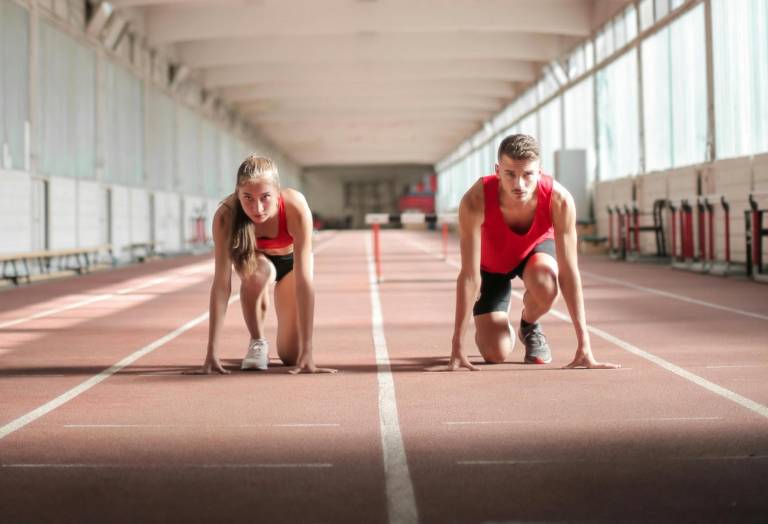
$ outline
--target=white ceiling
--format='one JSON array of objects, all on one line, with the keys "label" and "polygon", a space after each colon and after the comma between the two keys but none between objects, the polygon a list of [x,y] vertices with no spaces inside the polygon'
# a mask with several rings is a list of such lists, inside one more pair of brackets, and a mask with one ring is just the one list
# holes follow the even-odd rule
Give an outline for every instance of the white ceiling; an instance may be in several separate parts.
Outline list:
[{"label": "white ceiling", "polygon": [[266,138],[302,166],[373,164],[435,164],[498,112],[536,78],[543,64],[562,55],[632,0],[111,0],[113,6],[140,20],[149,45],[164,50],[191,69],[193,77],[248,118]]}]

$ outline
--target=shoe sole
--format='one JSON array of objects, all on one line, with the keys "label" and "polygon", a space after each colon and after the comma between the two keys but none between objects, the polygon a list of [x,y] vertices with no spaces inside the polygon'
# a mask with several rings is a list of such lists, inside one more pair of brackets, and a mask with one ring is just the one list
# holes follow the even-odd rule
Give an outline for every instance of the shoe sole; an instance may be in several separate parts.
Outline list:
[{"label": "shoe sole", "polygon": [[537,357],[526,357],[525,359],[525,363],[530,364],[535,364],[539,365],[544,364],[548,364],[552,362],[552,358],[551,358],[547,360],[541,359]]},{"label": "shoe sole", "polygon": [[252,370],[265,371],[269,368],[267,367],[261,367],[254,365],[245,365],[241,364],[241,370],[244,371]]},{"label": "shoe sole", "polygon": [[[523,361],[528,364],[538,364],[536,365],[548,364],[552,362],[552,358],[551,357],[547,360],[542,359],[537,357],[532,357],[526,356]],[[522,342],[524,339],[521,332],[518,330],[516,333],[519,340]]]}]

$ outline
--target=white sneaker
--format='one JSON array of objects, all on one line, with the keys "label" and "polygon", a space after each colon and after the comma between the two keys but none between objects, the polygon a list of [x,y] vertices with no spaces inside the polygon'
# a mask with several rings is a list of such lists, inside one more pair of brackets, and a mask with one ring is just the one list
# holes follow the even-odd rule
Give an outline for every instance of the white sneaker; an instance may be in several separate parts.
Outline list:
[{"label": "white sneaker", "polygon": [[268,369],[268,357],[269,349],[267,339],[252,339],[248,347],[247,353],[241,364],[241,370],[247,370],[251,369],[266,370]]}]

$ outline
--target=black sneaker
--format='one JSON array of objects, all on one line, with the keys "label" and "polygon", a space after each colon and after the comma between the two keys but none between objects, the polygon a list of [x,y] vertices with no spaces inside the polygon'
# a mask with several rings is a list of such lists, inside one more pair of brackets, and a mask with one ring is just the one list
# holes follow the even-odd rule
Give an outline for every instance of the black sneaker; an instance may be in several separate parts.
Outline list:
[{"label": "black sneaker", "polygon": [[525,347],[525,363],[536,364],[549,364],[552,360],[551,351],[541,327],[540,323],[536,322],[523,328],[522,323],[518,334]]}]

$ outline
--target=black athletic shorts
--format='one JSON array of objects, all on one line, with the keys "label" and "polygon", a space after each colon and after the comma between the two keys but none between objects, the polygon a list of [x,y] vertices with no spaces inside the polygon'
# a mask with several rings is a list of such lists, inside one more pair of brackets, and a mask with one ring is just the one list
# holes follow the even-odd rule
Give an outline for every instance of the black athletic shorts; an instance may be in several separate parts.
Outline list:
[{"label": "black athletic shorts", "polygon": [[282,255],[272,255],[264,253],[265,257],[272,262],[276,270],[276,282],[278,282],[287,274],[293,270],[294,260],[293,253]]},{"label": "black athletic shorts", "polygon": [[473,312],[475,316],[496,311],[500,311],[507,312],[509,305],[511,293],[511,280],[516,277],[522,278],[523,272],[528,261],[535,253],[545,253],[555,258],[555,243],[553,239],[546,239],[535,246],[522,262],[510,272],[505,274],[488,272],[481,270],[481,283],[480,296],[474,305]]}]

